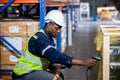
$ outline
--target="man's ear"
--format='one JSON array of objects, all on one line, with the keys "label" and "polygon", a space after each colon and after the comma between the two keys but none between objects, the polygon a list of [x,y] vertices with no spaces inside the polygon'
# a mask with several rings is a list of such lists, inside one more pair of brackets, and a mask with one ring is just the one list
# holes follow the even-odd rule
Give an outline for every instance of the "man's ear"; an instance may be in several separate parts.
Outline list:
[{"label": "man's ear", "polygon": [[50,24],[52,23],[47,23],[46,28],[48,31],[50,29],[52,25]]},{"label": "man's ear", "polygon": [[54,24],[50,22],[50,23],[47,24],[48,27],[52,27]]},{"label": "man's ear", "polygon": [[50,25],[50,23],[47,23],[46,26],[47,29]]}]

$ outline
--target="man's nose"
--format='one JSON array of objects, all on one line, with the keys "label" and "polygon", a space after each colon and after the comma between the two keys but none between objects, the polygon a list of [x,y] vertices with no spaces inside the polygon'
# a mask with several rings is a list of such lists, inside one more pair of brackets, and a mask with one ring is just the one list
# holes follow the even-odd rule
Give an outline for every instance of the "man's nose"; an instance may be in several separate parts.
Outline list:
[{"label": "man's nose", "polygon": [[60,29],[58,29],[57,32],[60,32]]}]

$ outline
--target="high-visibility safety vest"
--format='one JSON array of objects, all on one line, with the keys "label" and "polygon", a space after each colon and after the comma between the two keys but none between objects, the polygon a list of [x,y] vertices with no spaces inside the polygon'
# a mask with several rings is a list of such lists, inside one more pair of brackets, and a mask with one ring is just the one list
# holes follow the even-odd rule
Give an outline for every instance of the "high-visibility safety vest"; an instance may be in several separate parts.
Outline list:
[{"label": "high-visibility safety vest", "polygon": [[[35,70],[46,70],[50,62],[50,61],[45,58],[41,58],[32,54],[33,53],[29,52],[28,47],[28,45],[27,43],[25,51],[18,60],[18,61],[13,70],[14,73],[18,75],[21,75],[29,73]],[[45,34],[46,35],[44,31],[42,29],[38,32],[41,32]],[[33,35],[34,38],[34,34],[28,39],[28,43],[29,43],[29,41]]]}]

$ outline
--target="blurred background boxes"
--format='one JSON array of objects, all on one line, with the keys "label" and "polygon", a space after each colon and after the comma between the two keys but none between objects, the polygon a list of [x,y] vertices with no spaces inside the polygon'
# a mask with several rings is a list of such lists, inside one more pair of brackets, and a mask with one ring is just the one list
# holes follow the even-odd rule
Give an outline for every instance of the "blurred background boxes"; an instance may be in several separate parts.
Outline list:
[{"label": "blurred background boxes", "polygon": [[115,20],[116,17],[118,13],[117,9],[113,6],[107,6],[105,7],[98,7],[97,10],[98,17],[101,19],[110,20]]}]

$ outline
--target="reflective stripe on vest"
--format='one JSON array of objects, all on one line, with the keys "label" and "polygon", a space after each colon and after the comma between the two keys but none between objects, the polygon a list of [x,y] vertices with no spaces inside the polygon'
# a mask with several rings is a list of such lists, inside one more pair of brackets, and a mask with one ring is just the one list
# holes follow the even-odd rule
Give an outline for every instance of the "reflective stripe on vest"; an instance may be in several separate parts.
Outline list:
[{"label": "reflective stripe on vest", "polygon": [[21,63],[20,62],[16,64],[18,65],[18,66],[22,68],[22,69],[28,73],[32,71],[32,70],[27,67]]},{"label": "reflective stripe on vest", "polygon": [[25,53],[23,53],[23,56],[29,60],[41,66],[42,64],[43,63],[39,60],[35,58],[34,58],[31,56]]}]

